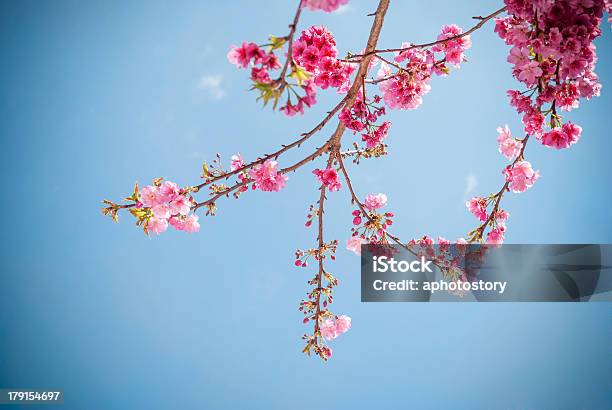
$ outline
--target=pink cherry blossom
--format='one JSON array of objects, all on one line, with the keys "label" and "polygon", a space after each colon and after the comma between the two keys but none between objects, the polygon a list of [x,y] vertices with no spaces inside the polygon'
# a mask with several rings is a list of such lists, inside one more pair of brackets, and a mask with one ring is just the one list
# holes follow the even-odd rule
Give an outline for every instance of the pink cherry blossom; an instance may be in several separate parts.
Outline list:
[{"label": "pink cherry blossom", "polygon": [[168,226],[168,222],[167,219],[153,217],[153,218],[149,219],[147,226],[148,231],[157,234],[159,234],[167,230]]},{"label": "pink cherry blossom", "polygon": [[332,340],[336,338],[338,336],[338,332],[334,320],[330,319],[326,319],[321,323],[320,328],[321,336],[328,340]]},{"label": "pink cherry blossom", "polygon": [[498,226],[494,228],[487,234],[486,243],[494,246],[498,246],[504,243],[504,236],[506,228],[504,225],[498,225]]},{"label": "pink cherry blossom", "polygon": [[184,230],[184,219],[179,216],[173,216],[168,219],[169,224],[175,229],[180,231]]},{"label": "pink cherry blossom", "polygon": [[177,197],[180,193],[180,187],[176,183],[169,181],[165,181],[158,187],[158,193],[160,202],[167,202],[171,201]]},{"label": "pink cherry blossom", "polygon": [[513,47],[510,51],[507,61],[511,63],[518,67],[521,67],[529,63],[530,59],[530,50],[525,47]]},{"label": "pink cherry blossom", "polygon": [[361,255],[361,245],[367,243],[366,239],[363,238],[359,236],[353,236],[346,241],[346,246],[347,250],[354,252],[357,255]]},{"label": "pink cherry blossom", "polygon": [[455,38],[464,32],[459,26],[453,24],[449,25],[445,25],[442,27],[441,34],[438,35],[437,40],[443,40],[453,38],[453,39],[440,44],[438,44],[433,47],[433,51],[438,52],[443,52],[445,55],[445,60],[451,64],[458,65],[464,60],[463,52],[471,47],[471,40],[469,35],[461,37]]},{"label": "pink cherry blossom", "polygon": [[511,101],[511,106],[516,107],[518,113],[522,113],[527,112],[531,109],[531,99],[518,91],[514,90],[508,90],[507,93],[510,97]]},{"label": "pink cherry blossom", "polygon": [[540,136],[545,122],[545,118],[538,109],[530,108],[524,115],[522,118],[523,123],[525,132],[529,135]]},{"label": "pink cherry blossom", "polygon": [[386,204],[387,200],[387,196],[382,193],[378,193],[380,194],[368,194],[366,197],[364,205],[368,210],[373,211],[382,207]]},{"label": "pink cherry blossom", "polygon": [[411,76],[405,72],[401,72],[387,80],[381,82],[379,86],[386,105],[391,109],[412,110],[417,108],[423,103],[422,96],[428,93],[431,88],[429,84],[429,75],[423,78],[416,76]]},{"label": "pink cherry blossom", "polygon": [[573,109],[578,108],[580,95],[577,85],[570,83],[565,83],[558,87],[555,95],[555,99],[557,104],[559,108],[565,111],[570,111]]},{"label": "pink cherry blossom", "polygon": [[158,196],[158,187],[149,185],[143,188],[140,193],[140,200],[142,204],[146,207],[152,207],[160,203]]},{"label": "pink cherry blossom", "polygon": [[306,7],[313,11],[321,10],[327,12],[332,12],[336,10],[341,6],[347,4],[349,0],[302,0],[302,7]]},{"label": "pink cherry blossom", "polygon": [[228,61],[233,64],[240,68],[247,68],[252,60],[257,64],[259,60],[263,58],[265,53],[261,50],[257,44],[251,42],[249,43],[244,42],[240,47],[236,46],[232,46],[229,51],[227,55]]},{"label": "pink cherry blossom", "polygon": [[331,32],[322,26],[312,26],[302,32],[300,36],[293,44],[292,54],[294,59],[297,64],[313,74],[312,84],[324,89],[331,87],[340,89],[347,85],[350,76],[355,69],[354,64],[345,63],[337,59],[337,53],[336,42]]},{"label": "pink cherry blossom", "polygon": [[351,318],[345,315],[341,315],[333,319],[326,319],[321,323],[320,328],[321,334],[324,338],[328,340],[332,340],[336,338],[340,335],[347,332],[351,327]]},{"label": "pink cherry blossom", "polygon": [[328,168],[324,170],[316,169],[312,172],[318,178],[319,182],[326,186],[331,192],[337,191],[340,189],[341,185],[338,179],[338,175],[336,170],[332,168]]},{"label": "pink cherry blossom", "polygon": [[466,202],[466,206],[471,213],[475,216],[481,221],[485,221],[488,216],[486,198],[474,197]]},{"label": "pink cherry blossom", "polygon": [[336,326],[336,330],[338,334],[342,334],[347,332],[351,327],[351,321],[352,321],[350,317],[345,315],[340,315],[342,316],[338,316],[335,322]]},{"label": "pink cherry blossom", "polygon": [[191,214],[186,217],[185,218],[183,226],[183,230],[186,232],[191,233],[198,232],[200,228],[200,225],[198,221],[199,217],[195,214]]},{"label": "pink cherry blossom", "polygon": [[231,158],[230,170],[232,171],[236,171],[236,170],[241,168],[245,165],[243,160],[240,154],[238,153],[239,154],[232,155]]},{"label": "pink cherry blossom", "polygon": [[451,241],[443,237],[439,236],[438,239],[439,248],[440,252],[445,252],[449,251]]},{"label": "pink cherry blossom", "polygon": [[503,155],[509,160],[513,159],[517,156],[520,151],[521,143],[511,136],[509,128],[506,124],[504,127],[497,127],[498,136],[497,141],[499,145],[499,152]]},{"label": "pink cherry blossom", "polygon": [[366,144],[367,148],[373,148],[381,144],[387,136],[391,123],[386,121],[372,131],[366,134],[362,134],[362,139]]},{"label": "pink cherry blossom", "polygon": [[497,224],[504,224],[508,219],[510,215],[507,211],[501,209],[497,211],[494,218]]},{"label": "pink cherry blossom", "polygon": [[541,141],[543,145],[558,149],[568,148],[571,145],[575,144],[580,138],[582,129],[581,127],[570,122],[567,122],[561,127],[557,127],[544,134],[543,135]]},{"label": "pink cherry blossom", "polygon": [[179,214],[184,216],[188,214],[191,208],[191,204],[189,200],[183,195],[179,195],[169,203],[169,209],[173,215]]},{"label": "pink cherry blossom", "polygon": [[264,163],[256,165],[250,170],[248,174],[255,182],[254,186],[260,190],[269,192],[274,191],[278,191],[284,187],[288,177],[283,174],[278,172],[277,168],[278,162],[271,160],[266,160]]},{"label": "pink cherry blossom", "polygon": [[535,61],[531,61],[517,68],[520,71],[518,76],[519,80],[524,81],[527,85],[531,86],[535,84],[537,79],[541,76],[543,72],[539,65],[539,63]]},{"label": "pink cherry blossom", "polygon": [[166,204],[159,204],[152,207],[151,211],[154,217],[158,219],[168,219],[171,215],[170,211],[170,207]]},{"label": "pink cherry blossom", "polygon": [[511,167],[504,169],[503,173],[504,173],[507,182],[509,182],[508,188],[513,192],[518,193],[526,191],[528,188],[532,187],[535,182],[539,177],[539,172],[533,170],[531,164],[527,161],[518,161]]}]

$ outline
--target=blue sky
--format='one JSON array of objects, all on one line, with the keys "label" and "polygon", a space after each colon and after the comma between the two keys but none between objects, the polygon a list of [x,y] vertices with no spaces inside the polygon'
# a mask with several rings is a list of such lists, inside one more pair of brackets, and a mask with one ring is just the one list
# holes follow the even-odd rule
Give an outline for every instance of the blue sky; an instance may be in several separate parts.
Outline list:
[{"label": "blue sky", "polygon": [[[1,192],[5,209],[0,298],[0,387],[63,387],[68,409],[147,408],[311,408],[313,404],[341,408],[577,408],[608,408],[612,378],[611,345],[612,311],[609,304],[362,304],[359,300],[359,260],[343,248],[331,268],[342,282],[336,293],[335,311],[353,316],[353,329],[333,343],[335,357],[327,364],[301,356],[301,334],[306,331],[297,308],[310,273],[292,267],[294,249],[313,246],[315,233],[303,227],[308,206],[317,199],[316,183],[308,168],[290,176],[286,189],[277,194],[250,192],[238,201],[219,202],[219,215],[204,219],[198,235],[171,232],[149,240],[125,217],[118,226],[100,215],[100,199],[121,199],[135,183],[162,176],[182,184],[196,183],[202,161],[220,153],[226,158],[239,150],[247,160],[275,148],[313,126],[339,97],[332,91],[320,93],[318,106],[299,118],[288,119],[255,103],[244,71],[239,72],[224,59],[229,45],[248,40],[263,42],[269,34],[283,35],[294,10],[294,2],[262,1],[257,2],[153,1],[7,1],[0,3],[0,45],[2,52],[0,103],[3,160],[0,166],[7,188]],[[350,168],[359,193],[386,192],[396,217],[395,232],[404,238],[430,234],[454,238],[465,235],[475,223],[462,205],[467,195],[498,190],[504,159],[497,153],[495,128],[506,123],[518,134],[521,122],[506,100],[505,91],[515,86],[506,57],[507,49],[489,25],[473,35],[466,65],[445,79],[437,78],[418,111],[391,113],[390,156]],[[603,96],[584,103],[567,117],[584,127],[581,141],[569,150],[555,151],[530,143],[526,156],[543,176],[530,191],[503,199],[510,216],[508,243],[612,243],[610,108],[612,104],[612,32],[606,23],[597,42]],[[385,47],[433,39],[445,22],[470,27],[472,15],[486,15],[501,5],[489,1],[443,2],[392,2],[379,43]],[[325,23],[335,35],[342,53],[364,48],[375,2],[353,0],[340,14],[305,13],[300,27]],[[327,237],[345,241],[351,220],[348,192],[344,188],[328,200]],[[322,142],[332,127],[280,163],[286,165]]]}]

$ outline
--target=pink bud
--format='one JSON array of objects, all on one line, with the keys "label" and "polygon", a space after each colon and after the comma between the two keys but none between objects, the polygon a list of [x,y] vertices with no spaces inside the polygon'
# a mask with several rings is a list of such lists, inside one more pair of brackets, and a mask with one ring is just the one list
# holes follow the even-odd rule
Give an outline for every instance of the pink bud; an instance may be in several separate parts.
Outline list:
[{"label": "pink bud", "polygon": [[353,224],[356,225],[360,225],[362,221],[362,218],[358,216],[353,219]]}]

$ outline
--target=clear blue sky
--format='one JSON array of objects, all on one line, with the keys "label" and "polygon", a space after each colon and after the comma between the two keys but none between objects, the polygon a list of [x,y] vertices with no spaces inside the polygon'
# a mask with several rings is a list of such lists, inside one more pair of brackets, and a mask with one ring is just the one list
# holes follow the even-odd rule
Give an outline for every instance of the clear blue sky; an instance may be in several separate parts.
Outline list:
[{"label": "clear blue sky", "polygon": [[[612,383],[612,309],[609,304],[361,304],[358,258],[342,249],[331,269],[343,281],[336,294],[335,311],[353,316],[353,329],[333,343],[335,357],[327,364],[301,355],[303,326],[297,304],[306,291],[307,272],[292,267],[294,249],[312,246],[315,232],[302,228],[308,205],[316,200],[316,183],[308,168],[290,178],[286,189],[277,195],[251,191],[240,200],[220,203],[218,217],[205,219],[197,236],[173,232],[148,240],[126,216],[118,226],[99,214],[101,198],[119,199],[129,193],[134,181],[146,182],[160,175],[184,185],[196,182],[202,160],[239,151],[248,159],[279,146],[313,125],[338,97],[333,91],[321,93],[318,106],[300,118],[288,119],[255,103],[244,71],[238,72],[224,59],[229,45],[248,40],[263,42],[268,34],[284,35],[296,2],[126,1],[5,1],[0,4],[0,115],[4,212],[0,296],[0,387],[52,387],[66,390],[66,409],[259,408],[263,409],[342,408],[609,408]],[[395,231],[405,239],[426,234],[457,238],[473,227],[474,220],[463,207],[468,177],[478,182],[473,193],[488,193],[500,187],[503,158],[497,153],[495,128],[505,123],[519,133],[520,119],[507,103],[505,90],[514,87],[504,45],[490,25],[474,34],[468,63],[447,78],[433,80],[433,89],[417,112],[391,112],[390,156],[352,168],[359,193],[386,192],[397,220]],[[607,23],[597,44],[603,94],[567,116],[584,128],[581,142],[561,153],[531,143],[526,154],[543,176],[525,195],[509,195],[505,203],[510,214],[508,243],[612,243],[610,114],[612,105],[612,33]],[[392,2],[381,38],[381,46],[431,40],[445,22],[470,27],[473,15],[487,14],[501,6],[494,1]],[[374,1],[352,0],[342,14],[305,13],[302,25],[325,24],[335,33],[341,52],[362,50],[367,37]],[[350,204],[345,188],[328,201],[328,237],[344,241],[350,229]],[[218,89],[198,86],[204,76],[221,79]],[[331,127],[301,151],[311,149],[329,134]]]}]

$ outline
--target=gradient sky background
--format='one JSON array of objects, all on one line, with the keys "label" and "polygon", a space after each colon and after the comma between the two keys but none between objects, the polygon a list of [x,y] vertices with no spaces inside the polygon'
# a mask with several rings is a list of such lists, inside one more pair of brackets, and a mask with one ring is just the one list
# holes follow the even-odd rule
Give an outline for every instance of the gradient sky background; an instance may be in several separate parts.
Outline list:
[{"label": "gradient sky background", "polygon": [[[254,103],[245,71],[239,72],[224,59],[229,45],[248,40],[264,42],[268,34],[284,35],[296,2],[124,1],[4,1],[0,3],[0,48],[2,52],[0,102],[3,160],[0,167],[7,188],[1,191],[5,211],[0,290],[0,387],[65,389],[67,409],[274,408],[502,408],[517,409],[610,408],[612,393],[612,309],[609,304],[360,304],[359,259],[342,248],[331,269],[343,282],[336,292],[335,312],[353,316],[353,330],[333,342],[334,356],[329,364],[302,356],[300,335],[305,331],[297,307],[310,273],[292,267],[294,249],[313,246],[315,231],[303,229],[307,207],[318,197],[310,166],[291,176],[286,189],[277,194],[250,192],[240,200],[220,201],[218,217],[204,219],[199,235],[171,232],[148,240],[126,215],[118,226],[100,214],[100,200],[126,197],[136,180],[145,183],[160,175],[184,185],[196,183],[202,161],[219,152],[226,158],[239,150],[247,160],[281,145],[313,126],[338,97],[333,91],[321,92],[318,105],[301,118],[288,119]],[[435,79],[422,107],[412,112],[391,112],[390,156],[350,167],[359,193],[386,192],[397,222],[393,230],[405,239],[424,235],[464,236],[476,223],[463,206],[466,196],[498,190],[504,160],[497,152],[495,127],[507,123],[518,134],[521,122],[504,95],[514,84],[506,58],[507,49],[489,24],[474,35],[468,63],[448,77]],[[597,43],[603,95],[567,116],[584,127],[580,143],[560,153],[531,143],[526,155],[543,176],[526,194],[506,196],[504,203],[510,214],[508,243],[612,243],[610,132],[612,97],[612,33],[607,22]],[[470,16],[487,14],[501,6],[493,1],[392,2],[379,44],[386,47],[434,39],[443,23],[472,26]],[[363,49],[375,6],[374,1],[354,0],[338,14],[305,12],[301,27],[324,23],[335,33],[341,53]],[[351,222],[348,192],[344,188],[327,202],[327,238],[347,239]],[[307,146],[280,161],[287,165],[330,135],[330,126]]]}]

